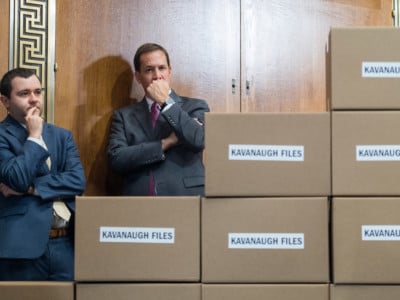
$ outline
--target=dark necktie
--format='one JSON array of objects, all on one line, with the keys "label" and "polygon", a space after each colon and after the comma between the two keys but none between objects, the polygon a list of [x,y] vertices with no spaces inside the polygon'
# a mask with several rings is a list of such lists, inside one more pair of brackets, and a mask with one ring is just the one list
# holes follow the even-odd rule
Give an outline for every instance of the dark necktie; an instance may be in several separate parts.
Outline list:
[{"label": "dark necktie", "polygon": [[[156,122],[160,113],[159,106],[156,102],[153,102],[152,106],[151,107],[151,115],[152,127],[155,128]],[[156,195],[155,186],[155,182],[154,177],[152,172],[150,172],[149,185],[149,191],[148,195],[150,196],[154,196]]]},{"label": "dark necktie", "polygon": [[160,112],[159,105],[155,102],[154,101],[151,107],[151,115],[152,127],[154,128]]}]

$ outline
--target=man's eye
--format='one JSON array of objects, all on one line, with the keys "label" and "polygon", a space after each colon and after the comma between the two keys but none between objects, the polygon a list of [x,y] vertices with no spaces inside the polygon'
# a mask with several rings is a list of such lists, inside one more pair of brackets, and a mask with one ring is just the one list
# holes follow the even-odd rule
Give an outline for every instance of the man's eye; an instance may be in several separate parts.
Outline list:
[{"label": "man's eye", "polygon": [[19,96],[23,97],[27,97],[29,95],[29,91],[21,91],[20,93],[19,91]]},{"label": "man's eye", "polygon": [[42,89],[38,89],[34,91],[34,93],[36,96],[40,96],[42,93]]}]

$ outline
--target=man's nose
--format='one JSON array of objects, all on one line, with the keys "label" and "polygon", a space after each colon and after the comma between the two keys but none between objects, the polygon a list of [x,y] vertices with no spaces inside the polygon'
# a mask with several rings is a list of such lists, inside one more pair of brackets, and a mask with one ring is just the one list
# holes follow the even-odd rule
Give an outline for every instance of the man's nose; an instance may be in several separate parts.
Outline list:
[{"label": "man's nose", "polygon": [[161,71],[159,69],[155,69],[154,72],[154,79],[161,79],[163,78],[162,75]]},{"label": "man's nose", "polygon": [[37,95],[33,90],[29,95],[29,102],[34,103],[38,102],[39,100],[40,102],[40,95]]}]

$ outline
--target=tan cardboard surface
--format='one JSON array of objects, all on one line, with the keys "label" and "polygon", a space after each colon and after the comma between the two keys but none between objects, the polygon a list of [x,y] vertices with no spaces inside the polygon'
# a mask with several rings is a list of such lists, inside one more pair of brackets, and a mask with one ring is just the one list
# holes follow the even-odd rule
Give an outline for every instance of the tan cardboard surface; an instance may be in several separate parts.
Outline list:
[{"label": "tan cardboard surface", "polygon": [[7,281],[0,282],[0,299],[9,300],[56,300],[74,300],[74,282],[43,282],[19,281],[17,282]]},{"label": "tan cardboard surface", "polygon": [[[328,202],[327,198],[207,198],[202,200],[202,282],[207,283],[323,283],[329,282],[329,257]],[[250,239],[254,234],[264,234],[260,239]],[[248,238],[236,238],[237,233],[245,234]],[[304,234],[302,239],[293,237],[297,234]]]},{"label": "tan cardboard surface", "polygon": [[[173,281],[196,282],[200,280],[200,197],[78,197],[76,202],[75,269],[75,280],[80,281]],[[117,242],[112,242],[108,239],[111,235],[119,237],[119,229],[104,230],[104,227],[121,227],[128,230],[128,234],[137,228],[142,234],[131,234],[131,238],[117,239]],[[164,230],[174,230],[174,239],[171,239],[172,233],[160,233]],[[150,240],[154,233],[146,234],[150,230],[155,230],[154,239]],[[100,238],[107,237],[105,241],[100,242]]]},{"label": "tan cardboard surface", "polygon": [[85,284],[79,283],[76,287],[76,300],[130,300],[134,299],[147,300],[176,300],[180,299],[189,300],[201,300],[201,284],[136,284],[132,283],[128,284]]},{"label": "tan cardboard surface", "polygon": [[[399,92],[400,78],[388,78],[386,74],[384,78],[373,78],[371,72],[362,75],[362,62],[395,62],[399,68],[400,58],[400,29],[391,27],[366,27],[362,28],[332,28],[330,34],[330,64],[331,72],[328,77],[331,81],[328,85],[331,89],[330,102],[333,110],[357,109],[400,109],[400,96]],[[400,69],[397,69],[397,76],[399,75]]]},{"label": "tan cardboard surface", "polygon": [[329,285],[325,284],[318,285],[306,284],[301,285],[291,284],[268,285],[256,284],[238,284],[234,285],[230,284],[223,285],[215,284],[204,284],[202,287],[202,300],[220,300],[224,299],[235,300],[258,300],[263,299],[286,300],[329,300]]},{"label": "tan cardboard surface", "polygon": [[[400,284],[400,262],[399,258],[400,248],[400,198],[369,197],[361,198],[335,198],[332,199],[332,229],[333,265],[333,282],[338,284],[343,283],[350,284],[363,283],[380,284]],[[389,225],[388,231],[383,231],[381,225]]]},{"label": "tan cardboard surface", "polygon": [[[400,174],[400,135],[397,129],[400,128],[400,112],[396,111],[381,111],[367,112],[355,111],[353,112],[332,112],[332,194],[335,196],[364,196],[368,195],[387,196],[395,196],[400,195],[400,186],[399,182]],[[380,150],[389,145],[388,151],[382,151],[382,155],[377,155],[378,151],[372,150],[362,151],[361,160],[357,160],[357,154],[360,154],[355,147],[360,146],[364,147],[371,144],[375,149]],[[385,157],[388,160],[378,160]],[[372,160],[363,160],[368,158]]]},{"label": "tan cardboard surface", "polygon": [[[206,151],[205,155],[206,183],[205,190],[207,197],[232,196],[326,196],[330,194],[330,113],[207,113],[206,118]],[[243,153],[243,156],[235,155],[235,160],[230,157],[232,153],[228,148],[233,145],[239,145],[247,149],[254,149],[254,145],[263,147],[264,151],[250,161],[246,151],[234,153]],[[292,146],[303,146],[303,160],[299,161],[294,160],[300,153],[296,150],[287,150]],[[284,146],[280,150],[272,151],[267,151],[272,146]]]},{"label": "tan cardboard surface", "polygon": [[395,286],[385,285],[331,285],[330,290],[330,300],[385,300],[389,300],[400,299],[400,286],[394,285]]}]

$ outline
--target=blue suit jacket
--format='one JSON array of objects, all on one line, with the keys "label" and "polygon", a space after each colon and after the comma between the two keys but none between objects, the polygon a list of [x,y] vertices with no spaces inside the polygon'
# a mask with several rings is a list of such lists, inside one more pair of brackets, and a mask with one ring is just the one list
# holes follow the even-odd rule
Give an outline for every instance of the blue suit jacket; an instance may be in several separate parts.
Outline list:
[{"label": "blue suit jacket", "polygon": [[[204,147],[204,127],[197,123],[194,118],[204,123],[204,113],[210,111],[207,103],[203,100],[177,96],[173,90],[169,96],[176,102],[166,111],[162,111],[153,130],[148,105],[145,99],[138,103],[121,109],[114,112],[112,120],[108,150],[109,159],[111,168],[124,177],[123,195],[142,196],[148,195],[149,179],[150,171],[154,177],[158,196],[200,195],[204,195],[204,167],[202,161],[202,155]],[[170,135],[173,130],[181,143],[163,153],[161,147],[161,139]]]},{"label": "blue suit jacket", "polygon": [[[83,193],[85,185],[85,174],[71,132],[53,125],[45,123],[43,128],[42,137],[46,144],[48,151],[36,143],[27,139],[27,131],[12,116],[8,116],[0,124],[0,181],[18,192],[24,193],[33,185],[38,196],[28,195],[5,197],[0,193],[0,258],[37,258],[43,254],[48,241],[52,220],[52,204],[55,199],[60,199],[66,203],[71,210],[75,210],[74,200],[76,195]],[[49,155],[51,159],[51,169],[45,164]]]}]

